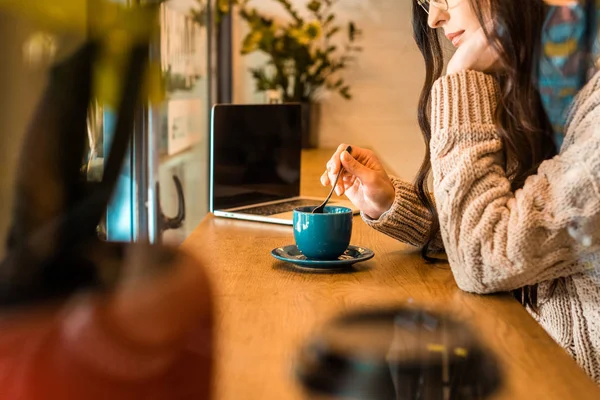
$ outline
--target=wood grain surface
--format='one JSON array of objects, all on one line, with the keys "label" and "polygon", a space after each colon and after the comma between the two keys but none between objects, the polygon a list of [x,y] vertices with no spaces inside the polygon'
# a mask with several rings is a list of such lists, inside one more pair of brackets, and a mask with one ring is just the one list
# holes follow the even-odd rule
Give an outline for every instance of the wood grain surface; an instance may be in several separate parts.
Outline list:
[{"label": "wood grain surface", "polygon": [[[451,311],[472,325],[484,342],[497,357],[503,370],[505,382],[498,399],[600,399],[600,390],[565,352],[545,332],[516,301],[507,295],[480,296],[464,293],[457,288],[447,265],[433,266],[424,263],[415,249],[400,243],[367,227],[359,217],[355,217],[352,244],[368,247],[376,253],[374,258],[342,273],[308,272],[274,259],[270,254],[273,248],[293,243],[292,227],[219,218],[208,215],[182,246],[204,259],[209,270],[215,292],[217,309],[217,373],[215,381],[215,398],[220,400],[257,399],[309,399],[293,376],[294,364],[300,346],[326,322],[341,313],[364,307],[402,305],[411,299],[416,303]],[[318,179],[332,151],[312,150],[303,152],[302,193],[309,195],[327,195],[327,189],[320,186]]]}]

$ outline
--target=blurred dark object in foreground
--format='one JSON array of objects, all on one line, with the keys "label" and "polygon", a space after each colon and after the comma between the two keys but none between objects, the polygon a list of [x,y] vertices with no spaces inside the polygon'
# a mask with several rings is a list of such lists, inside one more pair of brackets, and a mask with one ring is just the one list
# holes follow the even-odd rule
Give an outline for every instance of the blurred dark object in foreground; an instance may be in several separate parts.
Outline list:
[{"label": "blurred dark object in foreground", "polygon": [[105,49],[99,41],[91,40],[53,68],[45,92],[25,136],[15,183],[15,198],[6,258],[0,262],[0,367],[0,399],[49,400],[210,399],[213,348],[212,339],[212,308],[210,287],[201,262],[183,250],[141,243],[107,243],[98,238],[97,229],[114,189],[133,130],[134,118],[143,100],[150,39],[134,37],[123,52],[125,56],[116,108],[117,121],[101,182],[88,182],[80,171],[85,156],[86,120],[93,93],[93,74]]},{"label": "blurred dark object in foreground", "polygon": [[97,237],[96,228],[104,213],[114,187],[131,135],[135,113],[141,97],[142,80],[147,62],[148,43],[140,43],[131,50],[128,64],[124,77],[123,91],[113,143],[102,182],[87,182],[81,177],[80,169],[85,150],[87,110],[92,98],[92,70],[100,52],[99,43],[89,42],[82,46],[75,54],[52,69],[50,80],[25,137],[17,171],[14,206],[7,248],[7,258],[0,263],[0,305],[21,304],[68,295],[81,287],[102,287],[101,270],[86,256],[89,252],[88,246],[102,246]]},{"label": "blurred dark object in foreground", "polygon": [[501,382],[500,371],[492,354],[483,348],[467,326],[446,315],[412,307],[402,308],[361,311],[345,315],[332,321],[302,349],[296,371],[299,379],[311,398],[389,400],[473,400],[488,399],[499,389]]}]

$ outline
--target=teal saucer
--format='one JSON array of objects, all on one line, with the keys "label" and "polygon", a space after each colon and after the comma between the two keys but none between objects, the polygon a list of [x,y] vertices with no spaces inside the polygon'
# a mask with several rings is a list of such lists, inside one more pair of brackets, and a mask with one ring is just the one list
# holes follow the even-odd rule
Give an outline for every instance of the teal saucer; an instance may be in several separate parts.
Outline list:
[{"label": "teal saucer", "polygon": [[347,268],[356,263],[366,261],[374,257],[374,252],[367,248],[350,245],[346,251],[337,260],[319,260],[309,259],[300,252],[295,244],[273,249],[271,253],[274,258],[285,262],[289,262],[304,268],[321,269],[338,269]]}]

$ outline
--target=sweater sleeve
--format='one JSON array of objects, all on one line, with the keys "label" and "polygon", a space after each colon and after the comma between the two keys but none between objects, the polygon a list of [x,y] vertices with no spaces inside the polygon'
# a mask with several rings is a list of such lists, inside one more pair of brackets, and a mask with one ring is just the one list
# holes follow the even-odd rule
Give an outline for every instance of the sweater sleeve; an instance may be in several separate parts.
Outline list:
[{"label": "sweater sleeve", "polygon": [[[425,206],[423,206],[414,188],[411,184],[394,177],[391,178],[395,191],[395,199],[391,208],[383,214],[377,220],[373,220],[363,213],[361,213],[362,218],[365,223],[378,231],[383,233],[404,243],[417,247],[421,247],[425,244],[432,221],[430,213]],[[443,251],[443,245],[440,234],[434,240],[431,247],[431,251]]]},{"label": "sweater sleeve", "polygon": [[[560,155],[543,163],[536,174],[527,179],[522,189],[513,193],[502,162],[502,143],[494,125],[493,116],[497,106],[498,86],[494,78],[479,72],[468,71],[439,78],[432,91],[432,130],[431,151],[435,193],[445,249],[458,287],[469,292],[484,293],[505,291],[582,272],[585,264],[575,261],[597,252],[600,239],[600,136],[595,134],[592,128],[576,124],[570,126],[571,130],[582,129],[589,133],[578,135],[579,139]],[[588,110],[588,120],[600,121],[599,107],[593,107]]]}]

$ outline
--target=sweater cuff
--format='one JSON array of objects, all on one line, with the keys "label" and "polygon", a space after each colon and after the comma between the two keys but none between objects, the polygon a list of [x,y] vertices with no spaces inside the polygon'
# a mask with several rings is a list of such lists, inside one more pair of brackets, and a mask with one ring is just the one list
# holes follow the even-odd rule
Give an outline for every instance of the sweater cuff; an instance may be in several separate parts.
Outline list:
[{"label": "sweater cuff", "polygon": [[381,215],[378,219],[374,219],[365,214],[361,210],[361,216],[365,223],[372,227],[380,226],[385,225],[390,223],[392,219],[395,219],[394,212],[399,209],[399,205],[404,202],[405,202],[404,193],[410,193],[412,190],[412,186],[408,183],[394,177],[389,177],[394,187],[395,191],[395,198],[393,203],[391,207]]},{"label": "sweater cuff", "polygon": [[499,140],[494,121],[500,91],[496,79],[490,75],[473,71],[461,71],[463,72],[445,76],[437,80],[433,86],[431,96],[432,100],[431,137],[430,146],[432,161],[444,156],[457,146],[464,148],[471,147],[481,142]]},{"label": "sweater cuff", "polygon": [[474,71],[463,71],[458,73],[444,76],[437,80],[432,89],[432,132],[450,127],[475,124],[482,125],[494,125],[494,117],[498,103],[499,88],[496,79],[490,75]]},{"label": "sweater cuff", "polygon": [[402,231],[402,240],[414,246],[422,246],[424,239],[427,235],[430,224],[430,217],[426,210],[422,207],[421,203],[413,187],[413,185],[395,177],[390,177],[395,190],[395,199],[390,209],[383,214],[376,220],[370,218],[362,212],[361,215],[364,222],[369,226],[379,231],[390,235],[396,237],[395,232]]}]

